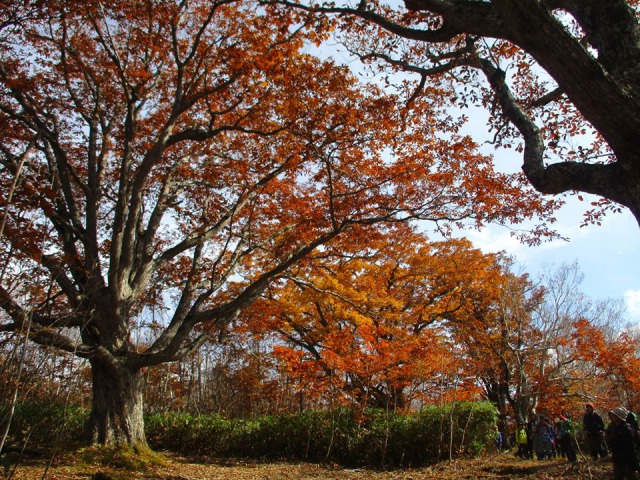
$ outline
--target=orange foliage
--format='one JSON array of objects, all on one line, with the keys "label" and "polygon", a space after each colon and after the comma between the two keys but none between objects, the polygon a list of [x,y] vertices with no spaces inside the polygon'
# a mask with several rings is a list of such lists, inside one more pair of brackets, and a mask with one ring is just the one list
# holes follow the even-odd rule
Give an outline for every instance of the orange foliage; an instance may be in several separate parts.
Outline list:
[{"label": "orange foliage", "polygon": [[597,377],[603,381],[608,381],[611,387],[605,400],[610,408],[622,404],[633,410],[640,408],[640,380],[638,373],[640,366],[640,340],[632,337],[627,333],[623,333],[615,338],[607,340],[602,331],[582,319],[575,323],[575,329],[574,340],[579,353],[582,359],[592,362],[597,370]]},{"label": "orange foliage", "polygon": [[[49,298],[33,304],[46,305],[47,314],[92,323],[98,329],[119,334],[103,345],[110,352],[127,341],[129,319],[168,295],[185,299],[173,325],[187,325],[173,352],[196,323],[229,321],[278,275],[317,248],[350,229],[360,229],[364,242],[378,223],[419,218],[438,221],[445,230],[448,223],[472,218],[476,222],[519,222],[535,216],[548,221],[555,205],[522,188],[521,178],[496,172],[489,157],[479,154],[473,141],[457,134],[438,88],[409,109],[402,107],[401,96],[358,82],[348,69],[305,53],[306,45],[325,39],[331,26],[325,20],[243,2],[146,2],[44,1],[37,16],[23,18],[20,30],[6,29],[9,41],[2,43],[2,147],[7,157],[0,183],[1,202],[9,214],[3,231],[8,261],[22,262],[31,270],[38,269]],[[14,323],[23,321],[10,293],[2,290],[2,304]],[[93,335],[77,352],[87,355],[106,335]],[[155,361],[146,356],[136,358],[136,366]],[[71,343],[61,337],[56,343],[72,351]],[[51,343],[50,333],[40,330],[42,341]],[[18,187],[9,200],[12,182]]]},{"label": "orange foliage", "polygon": [[325,395],[338,390],[344,400],[381,407],[408,408],[413,402],[452,396],[458,399],[474,397],[478,391],[472,377],[461,372],[461,363],[452,359],[453,346],[447,339],[442,325],[471,307],[472,300],[482,297],[492,275],[493,259],[472,248],[467,241],[456,240],[428,243],[425,238],[399,226],[388,238],[368,242],[368,247],[339,256],[325,252],[322,261],[308,270],[295,272],[278,288],[271,289],[268,297],[256,303],[244,316],[248,329],[258,333],[277,332],[279,345],[273,349],[290,376],[301,380],[300,387]]},{"label": "orange foliage", "polygon": [[[333,25],[327,20],[240,0],[151,1],[43,0],[27,15],[18,14],[0,24],[0,207],[3,212],[0,253],[4,273],[0,284],[1,332],[17,332],[30,327],[30,339],[88,359],[105,396],[95,395],[105,428],[142,423],[141,409],[119,400],[142,401],[140,396],[120,389],[141,388],[142,382],[118,382],[122,378],[142,379],[144,368],[181,360],[226,328],[270,287],[279,310],[263,304],[265,325],[296,341],[313,357],[322,348],[328,355],[321,373],[336,372],[329,386],[350,387],[353,397],[375,397],[380,386],[400,404],[407,403],[395,393],[409,388],[412,378],[427,378],[447,351],[436,322],[469,307],[461,291],[475,288],[469,267],[454,268],[444,260],[478,256],[462,241],[402,251],[418,239],[395,225],[421,218],[442,231],[463,223],[515,223],[538,218],[542,224],[533,241],[546,234],[556,204],[523,187],[522,176],[499,173],[448,114],[450,85],[435,86],[408,107],[402,94],[359,81],[348,68],[310,54],[308,47],[325,39]],[[149,324],[150,310],[162,312],[139,346],[133,344],[134,325]],[[140,418],[105,422],[111,408]],[[93,437],[131,440],[126,432],[98,432]],[[397,228],[397,245],[375,243]],[[302,306],[290,299],[302,292]]]}]

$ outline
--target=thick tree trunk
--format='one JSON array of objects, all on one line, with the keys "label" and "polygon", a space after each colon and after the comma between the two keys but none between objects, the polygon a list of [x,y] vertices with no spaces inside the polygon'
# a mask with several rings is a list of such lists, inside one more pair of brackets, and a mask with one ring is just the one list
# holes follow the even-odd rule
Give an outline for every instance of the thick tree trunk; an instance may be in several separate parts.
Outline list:
[{"label": "thick tree trunk", "polygon": [[148,449],[144,429],[143,407],[144,403],[144,376],[140,371],[134,372],[126,368],[120,368],[116,370],[109,368],[98,362],[91,362],[92,372],[93,389],[92,410],[89,424],[92,443],[106,445],[128,445],[138,451]]}]

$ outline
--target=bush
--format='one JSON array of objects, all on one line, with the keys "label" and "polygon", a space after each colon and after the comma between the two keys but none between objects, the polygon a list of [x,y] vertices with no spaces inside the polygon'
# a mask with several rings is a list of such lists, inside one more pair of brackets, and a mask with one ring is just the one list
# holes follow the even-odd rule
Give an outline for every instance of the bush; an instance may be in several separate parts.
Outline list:
[{"label": "bush", "polygon": [[220,416],[194,416],[186,414],[153,415],[146,420],[147,436],[152,448],[170,450],[186,454],[195,454],[222,457],[240,457],[260,459],[282,459],[321,462],[329,461],[348,466],[392,467],[401,466],[419,466],[452,456],[466,454],[477,455],[493,441],[497,410],[489,403],[463,402],[441,408],[433,406],[411,415],[400,415],[380,410],[357,411],[348,409],[329,411],[315,411],[286,415],[262,417],[251,421],[226,419]]},{"label": "bush", "polygon": [[[70,405],[43,401],[41,402],[23,402],[16,405],[13,417],[11,422],[7,444],[21,447],[25,446],[30,449],[45,449],[60,445],[76,445],[82,438],[90,413],[85,409]],[[0,421],[2,432],[6,427],[9,409],[7,405],[0,405]]]},{"label": "bush", "polygon": [[148,442],[152,448],[160,448],[172,451],[200,455],[225,455],[229,452],[235,450],[234,443],[238,441],[240,437],[237,431],[239,422],[232,422],[218,415],[208,416],[196,416],[186,413],[170,413],[166,414],[155,414],[146,418],[145,423]]},{"label": "bush", "polygon": [[[388,467],[419,466],[454,456],[479,454],[488,445],[492,443],[495,430],[496,410],[490,403],[477,403],[465,402],[440,407],[430,406],[415,414],[401,415],[381,410],[365,410],[341,409],[329,411],[310,411],[294,414],[261,417],[254,420],[231,420],[219,415],[197,416],[185,413],[154,414],[146,418],[147,438],[151,447],[157,450],[168,450],[188,455],[319,462],[331,462],[346,466]],[[10,431],[9,444],[42,450],[57,445],[74,445],[83,437],[84,427],[88,419],[88,411],[76,407],[53,403],[31,402],[17,405]],[[7,409],[0,406],[1,418],[6,418]]]}]

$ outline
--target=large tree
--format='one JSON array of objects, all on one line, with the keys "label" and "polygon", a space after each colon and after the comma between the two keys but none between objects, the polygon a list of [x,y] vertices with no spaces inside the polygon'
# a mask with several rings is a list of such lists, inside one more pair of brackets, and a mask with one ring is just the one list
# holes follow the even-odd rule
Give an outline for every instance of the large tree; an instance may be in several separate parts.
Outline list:
[{"label": "large tree", "polygon": [[[292,266],[304,261],[320,261],[323,253],[339,251],[344,242],[367,242],[384,223],[424,218],[443,226],[457,220],[516,222],[533,215],[548,216],[551,208],[532,192],[522,197],[520,179],[493,171],[490,159],[476,153],[474,143],[457,135],[441,112],[445,104],[439,96],[417,103],[414,110],[398,108],[399,99],[370,85],[359,85],[348,70],[305,53],[308,44],[320,42],[325,25],[311,17],[284,15],[245,1],[221,0],[47,1],[23,1],[0,12],[0,183],[1,223],[0,332],[21,332],[32,340],[88,359],[92,371],[93,399],[90,430],[93,443],[125,443],[144,448],[143,401],[144,369],[184,358],[235,317]],[[132,327],[149,316],[150,309],[164,312],[148,344],[135,346],[131,337]]]},{"label": "large tree", "polygon": [[640,129],[640,35],[637,0],[404,0],[405,9],[384,0],[362,0],[355,6],[345,2],[284,2],[310,11],[339,14],[352,51],[367,61],[381,60],[397,70],[417,75],[415,98],[432,82],[440,82],[445,75],[457,85],[457,97],[451,100],[463,107],[482,104],[491,112],[495,143],[509,147],[516,137],[520,137],[524,172],[532,185],[542,193],[586,192],[600,197],[586,216],[586,221],[597,221],[604,212],[626,206],[640,223],[640,155],[636,144]]},{"label": "large tree", "polygon": [[[458,373],[442,325],[459,312],[471,309],[472,299],[482,298],[501,274],[490,255],[484,255],[465,240],[433,242],[401,225],[404,232],[397,231],[370,244],[344,250],[344,254],[308,271],[291,271],[287,282],[269,289],[269,294],[246,310],[242,316],[255,334],[273,335],[274,352],[301,391],[311,396],[319,394],[337,401],[378,408],[407,409],[418,401],[430,400],[441,393],[448,374]],[[463,398],[463,391],[458,391],[458,398]]]}]

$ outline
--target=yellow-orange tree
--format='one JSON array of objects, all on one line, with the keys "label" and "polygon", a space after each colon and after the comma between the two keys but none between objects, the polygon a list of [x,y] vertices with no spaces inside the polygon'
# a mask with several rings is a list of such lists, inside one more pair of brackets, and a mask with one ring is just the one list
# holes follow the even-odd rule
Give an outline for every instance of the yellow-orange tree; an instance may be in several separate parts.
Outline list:
[{"label": "yellow-orange tree", "polygon": [[[456,220],[515,222],[540,214],[544,221],[553,206],[540,201],[533,193],[522,195],[520,179],[493,172],[490,160],[476,153],[474,143],[459,136],[442,111],[446,103],[438,90],[406,110],[397,97],[358,83],[347,69],[305,53],[308,44],[320,41],[325,24],[303,16],[285,15],[250,2],[229,0],[36,1],[14,2],[0,13],[0,183],[1,225],[0,332],[23,332],[32,340],[88,359],[92,370],[93,400],[90,430],[93,443],[126,443],[144,449],[143,400],[144,369],[187,356],[205,342],[216,328],[231,322],[273,282],[305,258],[352,243],[364,245],[381,224],[421,218],[443,225]],[[131,326],[145,317],[151,308],[166,312],[146,346],[133,344]]]},{"label": "yellow-orange tree", "polygon": [[637,412],[640,406],[640,383],[637,373],[640,366],[640,341],[627,331],[613,337],[607,336],[603,330],[594,325],[586,319],[582,318],[575,321],[572,339],[579,358],[591,365],[591,384],[605,384],[607,389],[593,388],[593,399],[597,401],[601,410],[607,410],[622,405],[633,411]]},{"label": "yellow-orange tree", "polygon": [[462,364],[456,360],[458,347],[450,342],[447,324],[453,318],[471,310],[475,300],[485,297],[501,272],[492,255],[484,255],[465,240],[430,242],[422,235],[411,232],[404,226],[379,239],[373,239],[361,249],[345,248],[314,268],[292,271],[284,284],[269,289],[269,295],[246,310],[243,317],[254,332],[261,334],[276,333],[274,352],[283,364],[283,369],[307,396],[323,395],[333,401],[383,408],[405,409],[416,402],[462,399],[476,393],[475,375],[461,370]]}]

